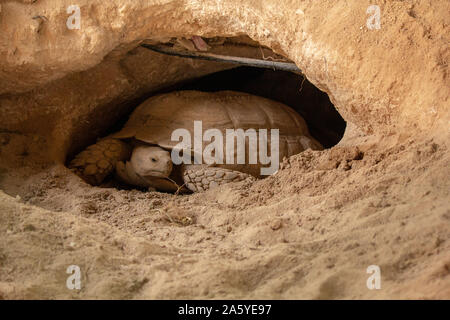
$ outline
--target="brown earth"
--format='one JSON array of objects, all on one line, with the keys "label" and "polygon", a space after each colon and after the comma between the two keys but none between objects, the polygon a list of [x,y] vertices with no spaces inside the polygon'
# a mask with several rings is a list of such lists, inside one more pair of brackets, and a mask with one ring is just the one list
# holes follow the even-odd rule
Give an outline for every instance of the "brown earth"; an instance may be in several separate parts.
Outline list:
[{"label": "brown earth", "polygon": [[[381,1],[382,29],[368,31],[366,10],[372,1],[171,1],[80,1],[82,29],[69,31],[66,27],[68,1],[0,1],[0,6],[0,189],[0,299],[92,298],[147,299],[195,298],[360,299],[402,298],[450,299],[450,224],[449,81],[448,77],[450,4],[447,0]],[[146,38],[156,42],[180,36],[231,37],[245,35],[294,61],[314,85],[325,91],[348,124],[344,137],[338,145],[325,151],[307,151],[285,160],[277,174],[255,183],[243,181],[203,193],[182,196],[87,185],[64,167],[65,158],[109,131],[112,125],[128,114],[139,100],[156,91],[190,79],[230,68],[226,65],[158,55],[136,46]],[[82,273],[82,290],[67,290],[67,266],[78,265]],[[381,266],[381,290],[368,290],[366,268],[371,265]],[[256,57],[258,46],[245,54]]]}]

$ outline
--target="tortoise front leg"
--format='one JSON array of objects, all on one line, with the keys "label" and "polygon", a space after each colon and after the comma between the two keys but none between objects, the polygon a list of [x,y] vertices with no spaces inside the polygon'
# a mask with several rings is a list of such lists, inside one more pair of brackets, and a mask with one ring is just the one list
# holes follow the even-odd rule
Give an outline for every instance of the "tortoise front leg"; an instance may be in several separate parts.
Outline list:
[{"label": "tortoise front leg", "polygon": [[188,189],[194,192],[204,191],[218,186],[227,183],[232,182],[236,182],[244,180],[248,178],[255,180],[256,178],[249,174],[224,168],[218,167],[214,167],[206,165],[186,165],[184,169],[182,174],[183,180],[185,184]]},{"label": "tortoise front leg", "polygon": [[124,161],[130,159],[131,148],[128,144],[118,139],[106,138],[90,146],[79,154],[70,162],[69,167],[71,170],[87,182],[93,185],[100,185],[106,177],[114,171],[118,161]]}]

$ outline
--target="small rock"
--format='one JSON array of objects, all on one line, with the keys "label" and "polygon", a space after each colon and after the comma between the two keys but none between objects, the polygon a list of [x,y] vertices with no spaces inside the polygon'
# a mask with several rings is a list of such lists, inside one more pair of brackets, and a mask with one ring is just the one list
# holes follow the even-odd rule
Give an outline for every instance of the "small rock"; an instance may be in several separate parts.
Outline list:
[{"label": "small rock", "polygon": [[277,230],[281,229],[282,225],[282,224],[281,220],[274,220],[276,221],[272,222],[271,227],[271,229],[275,231],[276,230]]}]

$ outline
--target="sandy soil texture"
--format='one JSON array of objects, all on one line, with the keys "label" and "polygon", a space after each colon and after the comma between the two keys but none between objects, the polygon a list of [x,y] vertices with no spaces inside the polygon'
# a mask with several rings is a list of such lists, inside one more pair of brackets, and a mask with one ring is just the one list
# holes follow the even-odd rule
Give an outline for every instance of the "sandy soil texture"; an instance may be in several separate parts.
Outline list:
[{"label": "sandy soil texture", "polygon": [[[450,298],[449,178],[450,160],[446,139],[410,139],[388,146],[338,147],[325,151],[307,151],[286,161],[276,175],[253,184],[244,182],[189,196],[176,196],[154,192],[130,191],[89,186],[62,167],[54,167],[30,178],[26,183],[21,197],[13,198],[1,193],[0,289],[3,298],[249,298],[296,298],[305,299],[367,298]],[[81,266],[83,289],[75,293],[66,289],[67,267],[73,264]],[[382,290],[368,290],[366,267],[374,264],[381,266]]]},{"label": "sandy soil texture", "polygon": [[[277,1],[192,1],[78,0],[83,21],[81,30],[66,30],[66,0],[0,1],[0,299],[202,299],[233,299],[450,299],[450,152],[449,22],[450,3],[446,0],[381,1],[382,28],[376,32],[366,27],[368,1]],[[69,157],[116,127],[142,99],[161,89],[188,80],[231,68],[227,65],[158,55],[137,46],[145,39],[156,43],[197,34],[206,38],[247,36],[295,62],[313,85],[326,92],[348,125],[341,143],[323,151],[308,150],[284,160],[277,174],[256,182],[244,181],[193,195],[176,195],[108,186],[94,187],[84,182],[64,166]],[[381,268],[381,290],[367,289],[367,268],[374,264]],[[81,267],[81,290],[69,290],[66,285],[69,265]]]}]

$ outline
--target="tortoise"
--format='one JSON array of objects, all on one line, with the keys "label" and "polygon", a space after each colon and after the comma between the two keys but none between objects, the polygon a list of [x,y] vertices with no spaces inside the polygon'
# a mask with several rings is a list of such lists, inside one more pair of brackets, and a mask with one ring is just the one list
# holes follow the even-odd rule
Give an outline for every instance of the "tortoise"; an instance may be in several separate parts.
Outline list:
[{"label": "tortoise", "polygon": [[[194,121],[201,121],[203,130],[216,129],[227,135],[227,129],[267,129],[279,129],[279,160],[301,152],[308,148],[315,150],[322,150],[320,143],[310,136],[307,126],[303,118],[291,108],[281,103],[265,98],[241,92],[228,91],[206,92],[188,90],[156,95],[150,98],[137,107],[121,130],[103,138],[80,153],[70,162],[69,167],[84,180],[93,185],[99,185],[110,175],[114,173],[119,180],[129,185],[147,188],[153,190],[171,192],[180,191],[180,186],[194,192],[206,190],[225,183],[257,178],[261,177],[262,164],[248,161],[251,153],[257,151],[249,146],[249,137],[245,139],[246,154],[244,163],[231,162],[209,161],[207,165],[199,162],[174,164],[170,155],[180,143],[171,139],[175,129],[184,128],[190,133],[194,133]],[[195,155],[195,148],[187,148],[187,157],[193,159]],[[229,152],[233,160],[237,158],[236,146],[232,151],[224,149],[224,153]],[[267,139],[269,151],[271,142]]]}]

